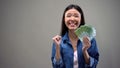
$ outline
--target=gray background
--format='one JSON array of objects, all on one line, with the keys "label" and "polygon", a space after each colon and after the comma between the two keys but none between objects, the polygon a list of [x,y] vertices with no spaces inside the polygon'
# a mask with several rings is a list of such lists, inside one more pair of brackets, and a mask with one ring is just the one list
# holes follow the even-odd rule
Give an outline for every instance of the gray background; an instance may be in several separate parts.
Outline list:
[{"label": "gray background", "polygon": [[119,42],[120,34],[119,30],[120,22],[120,0],[0,0],[0,68],[52,68],[51,61],[51,52],[52,42],[52,37],[58,34],[59,34],[60,30],[61,22],[64,9],[70,4],[77,4],[81,6],[84,12],[85,16],[86,23],[92,25],[96,28],[97,32],[97,34],[96,39],[98,44],[100,55],[100,60],[97,68],[119,68],[120,64],[120,56],[119,49],[120,47]]}]

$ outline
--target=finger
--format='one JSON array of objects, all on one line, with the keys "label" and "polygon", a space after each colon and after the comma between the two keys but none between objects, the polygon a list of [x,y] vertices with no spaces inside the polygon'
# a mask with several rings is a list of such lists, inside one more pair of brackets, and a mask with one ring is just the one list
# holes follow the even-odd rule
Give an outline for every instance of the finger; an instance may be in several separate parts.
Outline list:
[{"label": "finger", "polygon": [[56,36],[52,38],[54,40],[60,36],[58,35],[56,35]]},{"label": "finger", "polygon": [[58,40],[62,39],[61,38],[61,36],[58,36]]},{"label": "finger", "polygon": [[90,41],[88,37],[86,36],[82,38],[84,39],[83,40],[87,42],[89,42]]},{"label": "finger", "polygon": [[57,35],[56,36],[52,38],[54,42],[59,42],[61,40],[61,36]]},{"label": "finger", "polygon": [[55,39],[58,41],[61,39],[57,38]]},{"label": "finger", "polygon": [[83,38],[89,40],[88,36],[84,36]]}]

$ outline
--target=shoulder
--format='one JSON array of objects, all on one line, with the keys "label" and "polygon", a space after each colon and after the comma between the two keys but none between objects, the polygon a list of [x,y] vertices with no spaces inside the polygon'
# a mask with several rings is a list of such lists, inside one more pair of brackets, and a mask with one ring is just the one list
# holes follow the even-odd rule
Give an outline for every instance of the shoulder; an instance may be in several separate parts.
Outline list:
[{"label": "shoulder", "polygon": [[94,37],[91,41],[91,44],[96,44],[96,39]]},{"label": "shoulder", "polygon": [[96,49],[97,47],[97,43],[95,38],[94,37],[91,41],[91,45],[90,49]]}]

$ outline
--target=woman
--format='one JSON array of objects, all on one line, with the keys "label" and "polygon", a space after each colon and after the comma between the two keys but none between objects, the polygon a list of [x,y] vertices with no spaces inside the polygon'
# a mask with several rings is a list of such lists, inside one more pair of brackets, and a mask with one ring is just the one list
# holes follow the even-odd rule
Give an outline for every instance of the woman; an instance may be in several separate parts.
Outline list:
[{"label": "woman", "polygon": [[53,38],[54,44],[53,42],[52,53],[52,57],[51,57],[53,68],[96,68],[99,58],[98,48],[97,47],[96,41],[97,40],[93,39],[90,41],[87,36],[84,36],[83,38],[83,42],[81,42],[77,36],[76,37],[75,31],[79,26],[80,28],[80,26],[85,24],[83,11],[82,10],[78,5],[74,5],[72,4],[68,6],[65,10],[63,14],[62,23],[61,32],[61,36],[57,35],[54,37]]}]

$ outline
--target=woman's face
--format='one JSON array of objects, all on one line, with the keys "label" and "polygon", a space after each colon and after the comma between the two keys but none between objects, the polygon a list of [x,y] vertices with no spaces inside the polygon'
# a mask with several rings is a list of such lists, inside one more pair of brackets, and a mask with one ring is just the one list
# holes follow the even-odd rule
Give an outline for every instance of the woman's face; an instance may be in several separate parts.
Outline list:
[{"label": "woman's face", "polygon": [[81,19],[81,15],[76,9],[72,8],[73,9],[68,9],[70,10],[66,11],[65,16],[65,24],[69,30],[74,30],[78,28],[80,24]]}]

